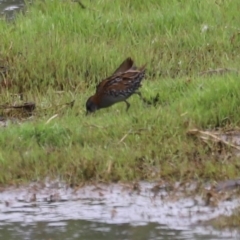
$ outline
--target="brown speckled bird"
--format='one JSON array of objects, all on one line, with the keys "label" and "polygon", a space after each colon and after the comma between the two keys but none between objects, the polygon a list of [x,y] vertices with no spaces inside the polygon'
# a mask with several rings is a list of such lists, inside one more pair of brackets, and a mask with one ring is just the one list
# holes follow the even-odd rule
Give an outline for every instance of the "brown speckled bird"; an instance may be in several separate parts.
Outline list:
[{"label": "brown speckled bird", "polygon": [[137,91],[141,86],[141,82],[145,75],[145,68],[146,64],[139,68],[135,67],[132,58],[127,58],[116,70],[113,75],[107,78],[99,83],[96,88],[96,93],[87,100],[86,105],[87,114],[94,112],[99,109],[109,107],[114,104],[120,102],[125,102],[127,106],[126,111],[129,109],[130,105],[127,99],[133,94],[138,94],[142,99],[141,93]]}]

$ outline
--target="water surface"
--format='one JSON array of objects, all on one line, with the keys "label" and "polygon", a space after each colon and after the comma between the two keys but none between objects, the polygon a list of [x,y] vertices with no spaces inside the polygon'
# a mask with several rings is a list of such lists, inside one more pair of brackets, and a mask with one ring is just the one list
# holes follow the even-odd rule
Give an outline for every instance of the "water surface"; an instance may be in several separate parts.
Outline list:
[{"label": "water surface", "polygon": [[16,13],[23,9],[24,5],[24,0],[0,0],[0,16],[7,16],[5,17],[9,20],[14,19],[15,13]]},{"label": "water surface", "polygon": [[6,225],[2,228],[0,225],[0,238],[3,239],[20,240],[18,239],[32,240],[61,239],[68,240],[72,239],[105,240],[134,240],[132,239],[141,240],[163,240],[170,239],[168,240],[188,239],[205,240],[227,239],[238,239],[236,238],[230,238],[223,234],[204,234],[194,233],[194,230],[180,230],[168,229],[167,226],[161,225],[157,223],[149,223],[145,225],[135,226],[128,224],[110,224],[79,220],[68,220],[70,221],[56,222],[39,222],[31,224],[18,223]]},{"label": "water surface", "polygon": [[177,186],[178,192],[168,191],[164,188],[157,192],[151,191],[156,184],[143,182],[139,183],[138,188],[133,188],[132,184],[114,184],[108,185],[100,184],[82,187],[78,189],[71,188],[59,181],[51,182],[47,181],[44,183],[33,183],[26,186],[17,187],[11,187],[1,190],[0,195],[0,239],[33,239],[37,240],[48,239],[136,239],[220,239],[240,239],[240,232],[236,230],[226,230],[218,231],[203,223],[208,220],[223,215],[231,214],[240,203],[239,198],[221,201],[216,207],[208,206],[201,196],[184,197],[180,187]]}]

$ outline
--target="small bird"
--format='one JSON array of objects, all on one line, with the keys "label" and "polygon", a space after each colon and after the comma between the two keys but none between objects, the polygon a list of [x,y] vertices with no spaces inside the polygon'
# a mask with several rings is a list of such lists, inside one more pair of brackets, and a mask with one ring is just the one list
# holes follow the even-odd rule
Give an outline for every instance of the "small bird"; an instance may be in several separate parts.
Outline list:
[{"label": "small bird", "polygon": [[138,94],[142,100],[142,95],[138,90],[141,86],[141,82],[145,75],[145,70],[146,64],[139,68],[134,65],[134,61],[130,57],[125,60],[122,63],[115,71],[113,75],[105,79],[98,84],[96,88],[96,93],[87,100],[86,104],[86,108],[87,112],[86,114],[94,112],[99,109],[109,107],[114,104],[120,102],[125,102],[127,106],[126,109],[127,112],[131,104],[126,100],[133,94]]}]

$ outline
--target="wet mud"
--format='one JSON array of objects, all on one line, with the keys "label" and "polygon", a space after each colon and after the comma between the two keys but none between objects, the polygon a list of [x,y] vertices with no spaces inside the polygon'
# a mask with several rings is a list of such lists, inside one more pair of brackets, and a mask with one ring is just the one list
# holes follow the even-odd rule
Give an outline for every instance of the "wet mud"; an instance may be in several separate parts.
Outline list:
[{"label": "wet mud", "polygon": [[[73,220],[84,220],[112,224],[130,224],[135,226],[144,225],[151,223],[158,223],[172,229],[194,229],[198,232],[213,232],[214,230],[211,226],[207,226],[203,223],[222,215],[231,215],[236,208],[240,206],[240,199],[237,194],[225,197],[217,191],[209,197],[217,199],[214,204],[210,204],[206,199],[208,193],[214,191],[210,186],[206,186],[203,190],[202,195],[194,195],[187,197],[186,192],[194,192],[194,184],[187,187],[176,184],[170,188],[164,184],[160,185],[156,183],[149,183],[143,182],[132,184],[104,184],[88,185],[78,188],[71,188],[59,181],[48,181],[39,183],[32,183],[26,186],[2,188],[0,194],[0,219],[1,225],[12,223],[24,222],[26,224],[36,222],[57,222]],[[240,233],[236,230],[232,230],[230,235]],[[227,234],[228,230],[224,232]]]}]

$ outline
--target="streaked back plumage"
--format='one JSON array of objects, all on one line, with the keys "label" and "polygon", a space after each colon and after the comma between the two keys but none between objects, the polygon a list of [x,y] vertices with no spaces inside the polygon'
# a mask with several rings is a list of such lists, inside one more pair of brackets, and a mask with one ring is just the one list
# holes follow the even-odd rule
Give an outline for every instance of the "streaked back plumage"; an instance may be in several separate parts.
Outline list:
[{"label": "streaked back plumage", "polygon": [[95,94],[88,99],[87,104],[92,110],[95,105],[95,109],[99,109],[101,108],[108,107],[118,102],[125,101],[127,105],[127,109],[129,108],[130,104],[126,101],[132,94],[137,93],[140,95],[140,93],[136,91],[141,87],[141,82],[145,75],[145,70],[146,64],[139,68],[134,65],[134,61],[130,58],[126,58],[114,72],[113,75],[107,78],[102,81],[96,86],[96,90]]}]

